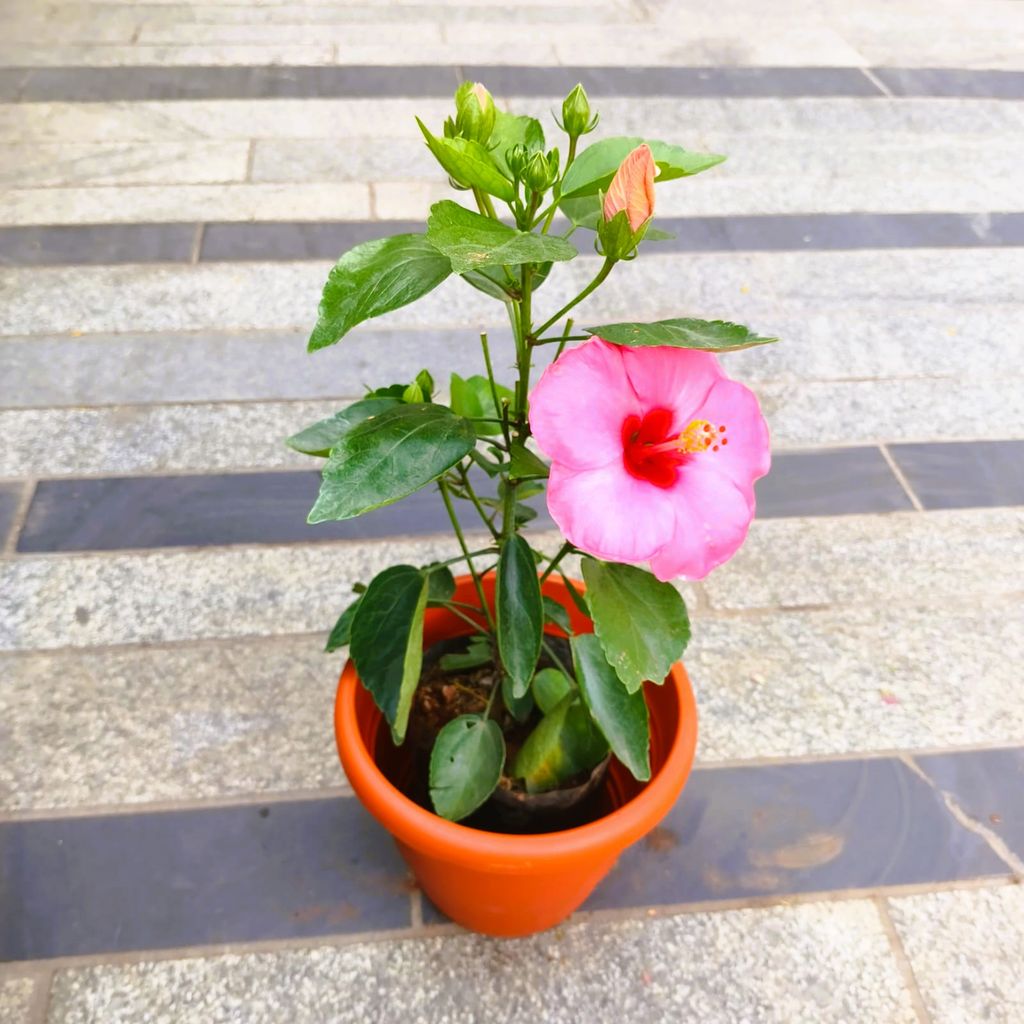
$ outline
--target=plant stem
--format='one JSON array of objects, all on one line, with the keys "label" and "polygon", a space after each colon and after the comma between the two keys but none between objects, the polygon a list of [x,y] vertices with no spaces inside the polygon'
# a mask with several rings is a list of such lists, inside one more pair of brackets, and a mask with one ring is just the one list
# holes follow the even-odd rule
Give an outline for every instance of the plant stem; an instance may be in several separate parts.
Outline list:
[{"label": "plant stem", "polygon": [[485,525],[496,541],[500,540],[500,535],[494,525],[493,520],[486,512],[481,503],[469,479],[468,473],[464,466],[460,463],[457,468],[460,474],[462,485],[466,492],[468,498],[471,502]]},{"label": "plant stem", "polygon": [[[434,568],[449,566],[465,560],[466,556],[463,554],[440,562],[434,563]],[[492,554],[497,553],[497,549],[490,547],[468,553],[474,557],[487,554]]]},{"label": "plant stem", "polygon": [[566,541],[557,553],[551,560],[540,577],[541,585],[557,567],[564,557],[573,551],[574,547],[570,542]]},{"label": "plant stem", "polygon": [[[489,347],[488,337],[486,333],[481,333],[480,337],[489,384],[496,414],[501,414],[502,406],[498,396],[497,387]],[[507,446],[511,448],[511,440],[507,423],[507,418],[503,417],[499,421],[502,426],[503,435]]]},{"label": "plant stem", "polygon": [[532,334],[536,337],[543,335],[552,325],[600,286],[610,273],[617,261],[607,258],[596,276],[576,297],[569,302]]},{"label": "plant stem", "polygon": [[541,234],[547,234],[556,212],[558,208],[560,187],[575,157],[578,138],[570,136],[570,143],[566,163],[559,181],[555,189],[555,199],[550,208],[541,230]]},{"label": "plant stem", "polygon": [[573,680],[574,678],[573,674],[565,665],[545,638],[542,642],[543,649],[568,679]]},{"label": "plant stem", "polygon": [[447,485],[444,480],[440,478],[438,485],[443,500],[459,544],[468,567],[480,602],[482,612],[486,618],[492,632],[496,630],[495,624],[485,596],[481,580],[474,567],[471,555],[460,524],[451,501]]},{"label": "plant stem", "polygon": [[[453,614],[471,626],[476,631],[489,639],[492,639],[492,633],[490,632],[469,616],[463,612],[452,602],[440,602],[441,605]],[[473,610],[478,611],[475,607]]]}]

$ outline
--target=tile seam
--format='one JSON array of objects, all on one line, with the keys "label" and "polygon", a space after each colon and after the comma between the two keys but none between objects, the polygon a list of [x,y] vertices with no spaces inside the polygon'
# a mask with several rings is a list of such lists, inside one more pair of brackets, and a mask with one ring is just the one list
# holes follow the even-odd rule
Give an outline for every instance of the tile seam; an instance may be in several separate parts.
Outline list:
[{"label": "tile seam", "polygon": [[920,512],[927,511],[925,507],[916,494],[903,471],[897,463],[891,452],[887,443],[881,442],[877,446],[890,469],[915,509]]},{"label": "tile seam", "polygon": [[872,901],[875,906],[883,931],[887,939],[891,953],[909,996],[918,1024],[932,1024],[932,1019],[925,1002],[915,973],[900,936],[892,919],[887,898],[879,895],[874,897]]},{"label": "tile seam", "polygon": [[928,785],[942,800],[949,813],[960,826],[984,840],[993,853],[1009,868],[1018,884],[1024,883],[1024,860],[1015,853],[1001,836],[990,828],[967,813],[951,791],[943,789],[915,760],[915,755],[903,752],[898,759],[914,774]]},{"label": "tile seam", "polygon": [[17,556],[17,543],[24,528],[36,489],[37,480],[33,478],[27,478],[21,481],[22,487],[14,514],[10,523],[7,533],[0,548],[0,565],[12,556]]}]

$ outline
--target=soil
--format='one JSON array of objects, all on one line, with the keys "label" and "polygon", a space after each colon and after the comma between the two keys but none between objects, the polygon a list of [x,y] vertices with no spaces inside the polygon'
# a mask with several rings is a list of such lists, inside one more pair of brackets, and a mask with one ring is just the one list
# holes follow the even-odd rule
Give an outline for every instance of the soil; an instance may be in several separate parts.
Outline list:
[{"label": "soil", "polygon": [[[431,810],[428,788],[429,758],[437,735],[446,724],[462,714],[480,714],[485,710],[493,687],[500,684],[499,670],[492,662],[472,669],[448,670],[440,668],[441,655],[464,652],[469,638],[461,637],[441,642],[425,652],[423,669],[411,710],[406,742],[402,748],[394,748],[386,729],[379,733],[377,757],[380,766],[396,786],[422,806]],[[600,783],[603,773],[602,763],[600,777],[591,779],[592,772],[579,773],[553,793],[543,794],[544,800],[527,794],[521,781],[502,774],[498,787],[508,795],[505,799],[492,799],[460,824],[491,831],[518,833],[539,833],[557,831],[587,823],[608,812]],[[517,722],[498,697],[491,711],[502,730],[507,750],[506,764],[513,763],[517,753],[542,716],[536,707],[524,723]],[[571,659],[568,643],[563,639],[549,636],[548,641],[563,661]],[[537,668],[553,666],[554,662],[544,653]]]}]

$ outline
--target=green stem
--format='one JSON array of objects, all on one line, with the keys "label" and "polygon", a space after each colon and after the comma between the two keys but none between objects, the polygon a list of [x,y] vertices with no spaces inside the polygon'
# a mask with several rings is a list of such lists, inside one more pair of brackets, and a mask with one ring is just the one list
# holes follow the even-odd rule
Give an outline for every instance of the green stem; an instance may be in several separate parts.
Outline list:
[{"label": "green stem", "polygon": [[610,273],[617,261],[607,258],[595,278],[573,299],[569,302],[532,334],[536,337],[542,336],[552,325],[600,286]]},{"label": "green stem", "polygon": [[542,642],[543,649],[554,662],[557,668],[563,672],[569,680],[574,680],[573,674],[565,665],[545,638]]},{"label": "green stem", "polygon": [[496,541],[500,540],[500,535],[494,525],[493,520],[486,512],[481,503],[469,479],[469,475],[464,466],[459,464],[458,469],[461,479],[462,484],[468,498],[472,503],[478,514],[495,540]]},{"label": "green stem", "polygon": [[[489,347],[487,333],[481,333],[480,337],[488,380],[496,414],[500,414],[502,410],[502,405],[499,399],[496,382]],[[511,447],[511,439],[508,429],[506,416],[498,420],[501,424],[506,446]]]},{"label": "green stem", "polygon": [[[466,556],[463,554],[440,562],[434,563],[433,568],[449,566],[465,560]],[[490,547],[468,553],[474,557],[482,555],[498,553],[496,548]]]},{"label": "green stem", "polygon": [[480,603],[480,609],[486,618],[492,632],[496,631],[495,626],[484,592],[481,580],[474,567],[471,555],[460,524],[451,501],[447,485],[441,478],[438,485],[444,504],[472,578]]},{"label": "green stem", "polygon": [[571,137],[566,162],[560,179],[555,188],[555,195],[556,197],[549,210],[541,230],[541,234],[547,234],[558,208],[560,187],[575,157],[578,137]]},{"label": "green stem", "polygon": [[[478,632],[490,639],[493,635],[468,615],[465,614],[457,608],[453,602],[438,602],[447,610],[471,626]],[[479,610],[474,608],[474,611]]]},{"label": "green stem", "polygon": [[572,552],[574,548],[570,542],[566,541],[557,553],[551,560],[540,577],[541,585],[557,567],[564,557]]}]

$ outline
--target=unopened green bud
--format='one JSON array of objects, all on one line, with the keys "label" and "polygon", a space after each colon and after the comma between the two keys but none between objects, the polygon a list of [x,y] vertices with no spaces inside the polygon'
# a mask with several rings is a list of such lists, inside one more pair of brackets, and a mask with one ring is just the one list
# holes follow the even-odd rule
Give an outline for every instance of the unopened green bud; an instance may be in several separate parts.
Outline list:
[{"label": "unopened green bud", "polygon": [[581,84],[577,84],[564,100],[562,108],[562,128],[570,138],[576,138],[593,130],[597,123],[597,117],[591,118],[591,110],[588,98]]},{"label": "unopened green bud", "polygon": [[460,136],[484,144],[488,141],[494,127],[496,116],[496,110],[492,96],[484,86],[478,83],[463,82],[455,93],[456,115],[456,129]]},{"label": "unopened green bud", "polygon": [[523,144],[515,144],[506,152],[505,157],[508,167],[513,176],[514,180],[523,180],[526,169],[531,159],[531,153]]},{"label": "unopened green bud", "polygon": [[539,151],[534,153],[526,167],[523,176],[523,180],[529,188],[536,192],[543,192],[550,188],[558,178],[559,168],[559,155],[557,149],[553,149],[546,155]]}]

